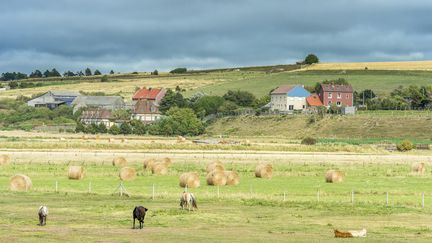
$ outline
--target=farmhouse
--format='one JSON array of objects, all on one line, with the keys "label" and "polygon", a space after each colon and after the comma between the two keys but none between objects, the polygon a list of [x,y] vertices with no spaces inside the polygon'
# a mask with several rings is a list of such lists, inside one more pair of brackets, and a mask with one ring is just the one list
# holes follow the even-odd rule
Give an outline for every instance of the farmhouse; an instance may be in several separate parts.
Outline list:
[{"label": "farmhouse", "polygon": [[145,123],[150,123],[160,119],[161,115],[159,111],[159,106],[155,101],[142,99],[143,100],[138,100],[135,105],[132,114],[132,119],[135,119],[141,121]]},{"label": "farmhouse", "polygon": [[111,110],[103,109],[97,109],[93,110],[89,110],[83,111],[80,117],[81,124],[82,123],[88,125],[93,124],[100,125],[98,124],[103,124],[108,128],[115,124],[113,121],[113,117],[112,112]]},{"label": "farmhouse", "polygon": [[337,105],[338,106],[345,106],[349,107],[353,106],[353,90],[351,85],[347,85],[327,84],[321,84],[320,89],[319,95],[320,99],[325,106],[329,106],[333,104]]},{"label": "farmhouse", "polygon": [[271,97],[270,108],[272,111],[291,112],[295,110],[302,110],[306,108],[307,104],[305,99],[311,94],[301,85],[294,85],[292,86],[281,86],[277,88],[271,92]]},{"label": "farmhouse", "polygon": [[50,91],[38,97],[28,101],[27,104],[28,106],[37,107],[46,107],[50,109],[54,109],[61,105],[66,105],[71,106],[74,100],[81,95],[79,92],[73,91]]},{"label": "farmhouse", "polygon": [[74,113],[80,109],[81,108],[97,108],[110,110],[119,109],[123,109],[125,105],[125,104],[122,97],[118,96],[80,96],[74,100],[72,104],[74,107],[73,111]]}]

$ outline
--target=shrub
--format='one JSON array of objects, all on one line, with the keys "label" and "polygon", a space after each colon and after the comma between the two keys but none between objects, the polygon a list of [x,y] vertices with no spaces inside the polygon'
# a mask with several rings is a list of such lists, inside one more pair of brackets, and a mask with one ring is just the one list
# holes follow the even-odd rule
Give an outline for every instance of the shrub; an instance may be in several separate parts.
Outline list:
[{"label": "shrub", "polygon": [[101,82],[108,82],[108,76],[107,75],[103,75],[101,79]]},{"label": "shrub", "polygon": [[308,137],[304,138],[301,142],[301,144],[306,145],[315,145],[317,143],[317,139],[316,139],[312,137]]},{"label": "shrub", "polygon": [[413,149],[414,148],[414,144],[410,141],[409,140],[406,140],[402,141],[399,145],[398,143],[397,148],[398,150],[403,152],[404,151],[408,151]]}]

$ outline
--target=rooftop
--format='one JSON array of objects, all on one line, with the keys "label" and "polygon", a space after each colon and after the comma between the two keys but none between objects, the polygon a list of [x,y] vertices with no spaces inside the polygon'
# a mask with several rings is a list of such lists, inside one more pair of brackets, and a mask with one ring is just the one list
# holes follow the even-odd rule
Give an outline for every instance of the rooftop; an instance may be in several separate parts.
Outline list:
[{"label": "rooftop", "polygon": [[139,90],[134,94],[134,95],[132,99],[134,100],[141,99],[156,99],[157,95],[163,90],[161,89],[155,89],[151,88],[147,89],[148,88],[143,88]]}]

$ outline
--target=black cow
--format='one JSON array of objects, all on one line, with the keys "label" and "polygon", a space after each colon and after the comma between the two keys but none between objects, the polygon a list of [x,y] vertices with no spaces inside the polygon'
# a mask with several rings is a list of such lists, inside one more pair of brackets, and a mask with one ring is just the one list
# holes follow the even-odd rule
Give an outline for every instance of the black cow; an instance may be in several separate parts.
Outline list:
[{"label": "black cow", "polygon": [[135,219],[139,220],[140,226],[139,228],[142,229],[144,225],[144,220],[146,213],[148,210],[148,209],[142,206],[136,206],[133,211],[133,229],[135,229]]}]

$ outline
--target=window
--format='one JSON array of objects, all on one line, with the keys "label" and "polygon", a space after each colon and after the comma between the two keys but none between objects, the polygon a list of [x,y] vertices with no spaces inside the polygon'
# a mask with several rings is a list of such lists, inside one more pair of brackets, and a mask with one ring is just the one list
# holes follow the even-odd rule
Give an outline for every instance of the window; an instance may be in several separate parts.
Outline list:
[{"label": "window", "polygon": [[342,95],[340,94],[342,93],[338,93],[337,96],[338,99],[340,99]]},{"label": "window", "polygon": [[332,93],[330,91],[328,94],[328,98],[332,98]]},{"label": "window", "polygon": [[346,98],[349,99],[349,94],[348,95],[347,93]]},{"label": "window", "polygon": [[289,105],[289,110],[293,110],[294,108],[294,106],[293,105]]},{"label": "window", "polygon": [[337,106],[341,106],[341,102],[339,100],[337,103]]},{"label": "window", "polygon": [[301,106],[304,108],[302,109],[305,109],[305,105]]}]

